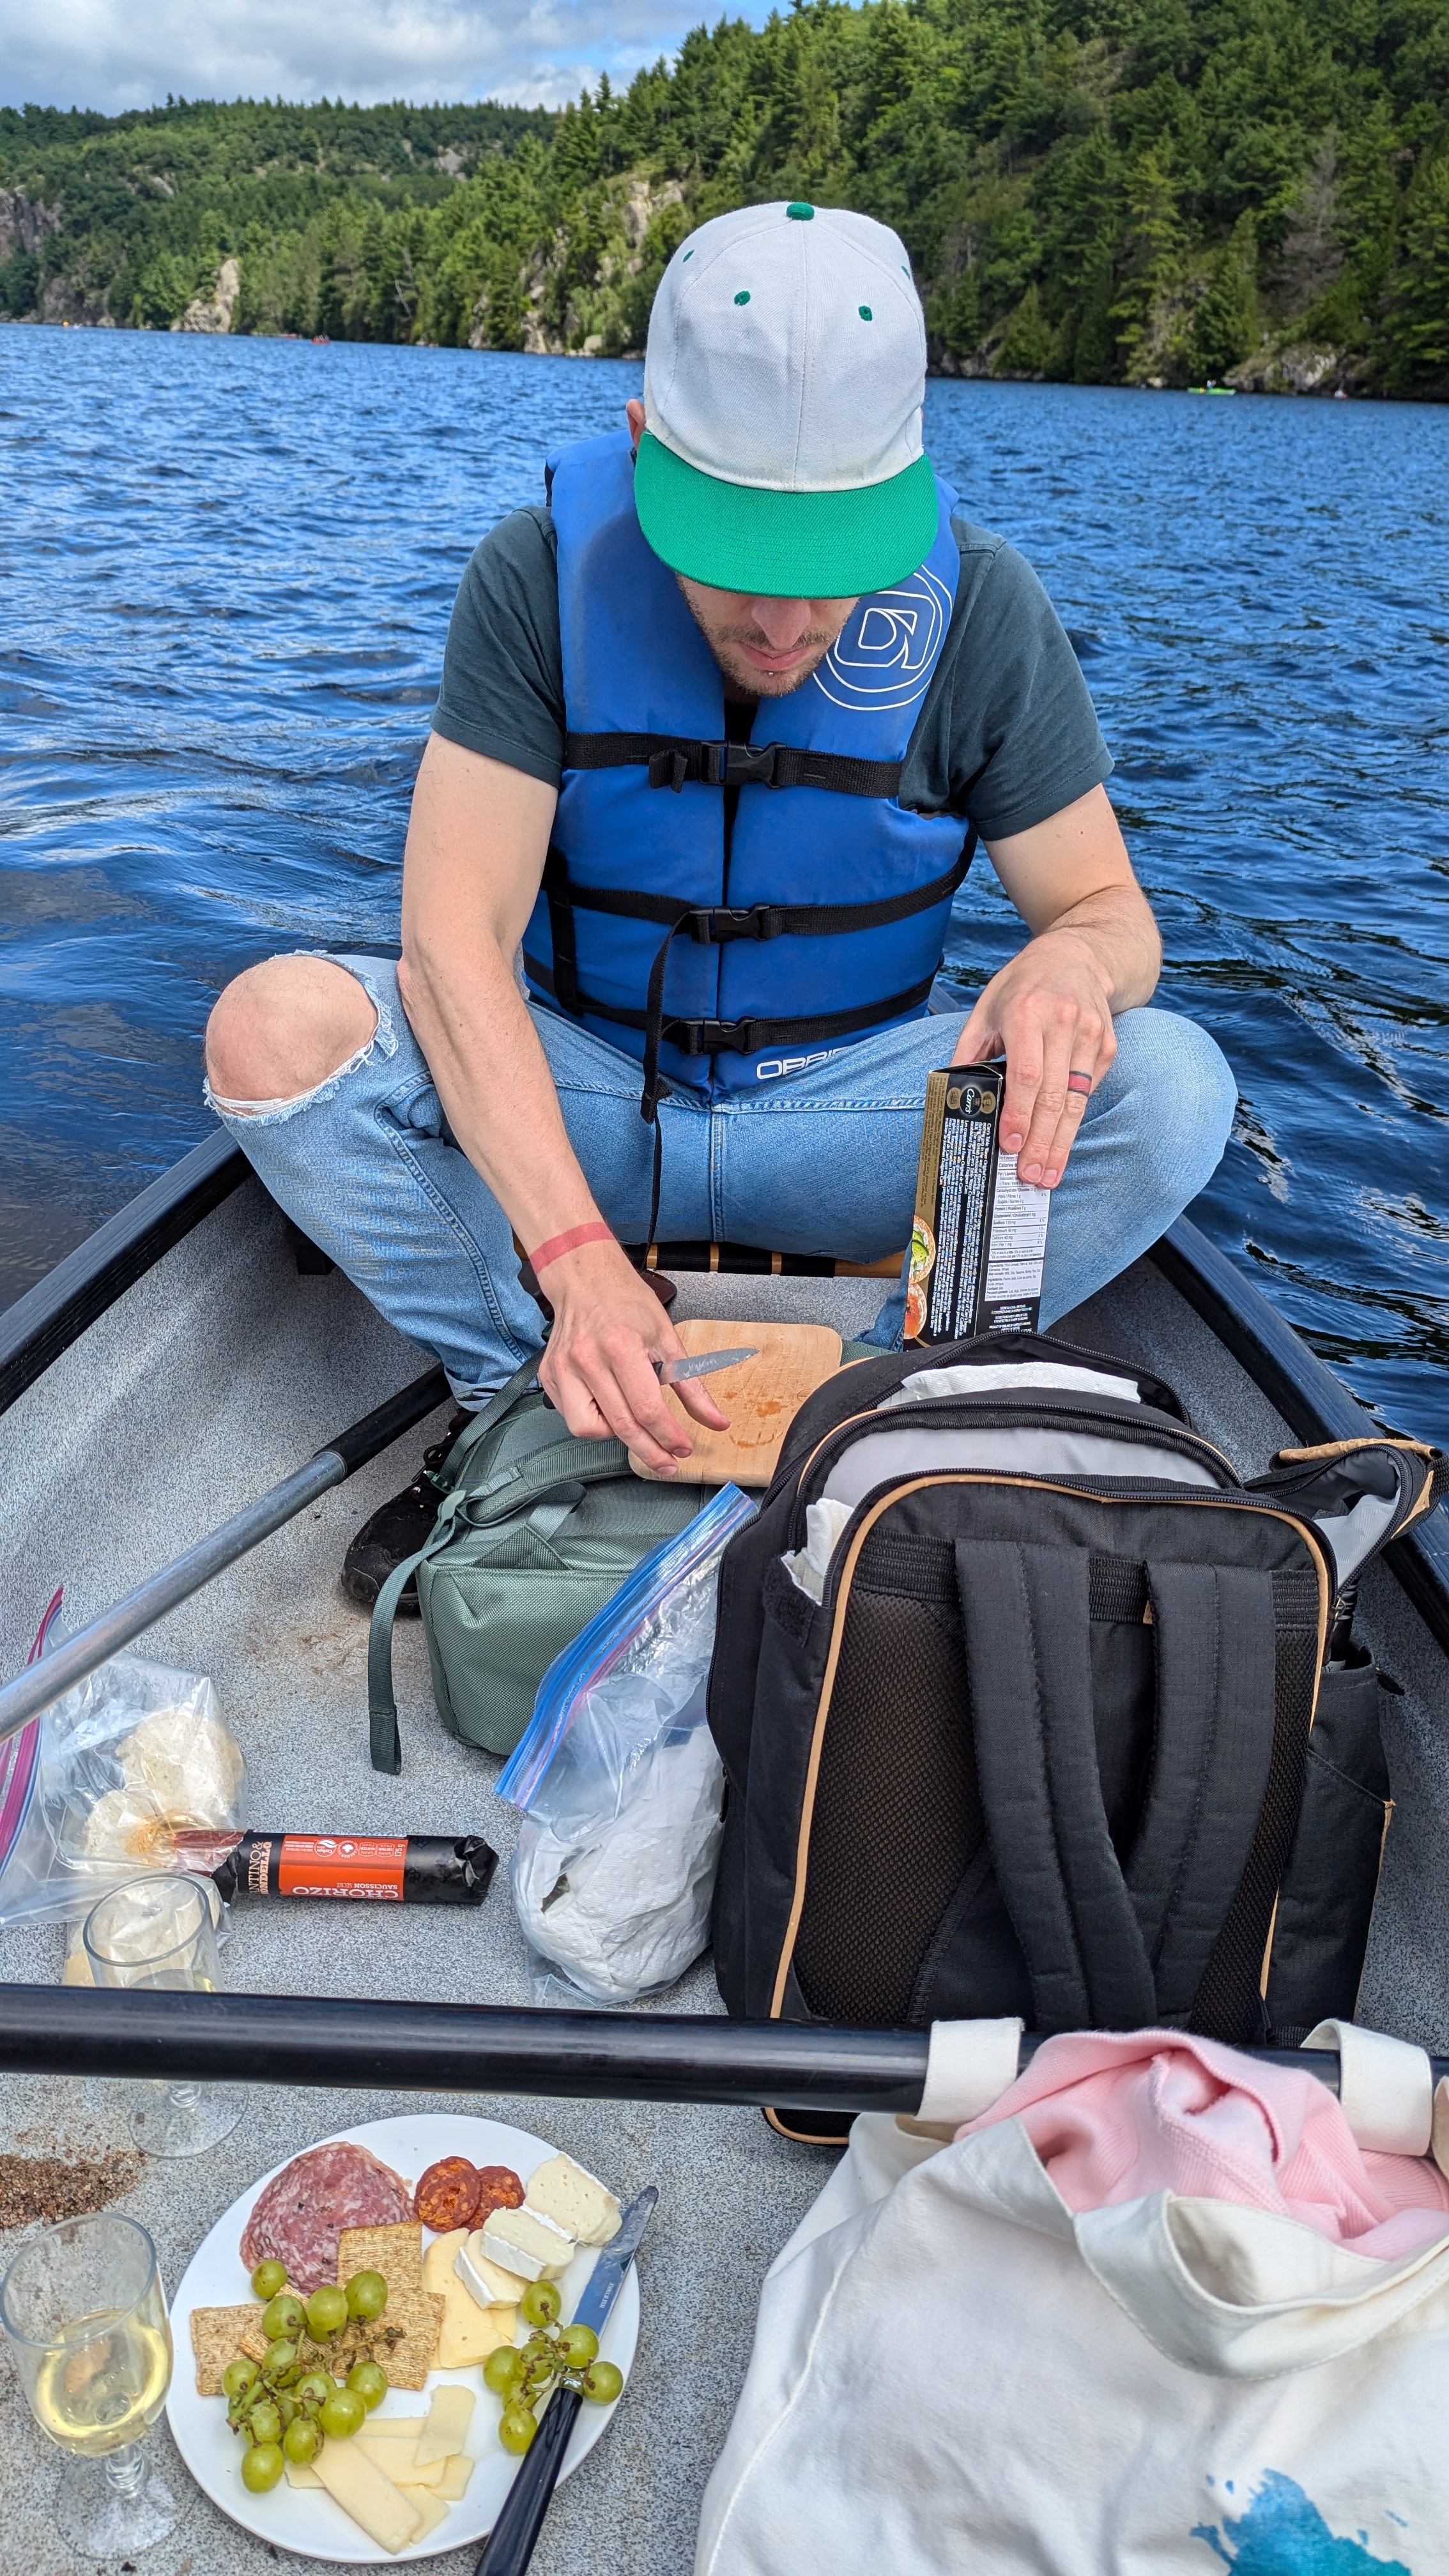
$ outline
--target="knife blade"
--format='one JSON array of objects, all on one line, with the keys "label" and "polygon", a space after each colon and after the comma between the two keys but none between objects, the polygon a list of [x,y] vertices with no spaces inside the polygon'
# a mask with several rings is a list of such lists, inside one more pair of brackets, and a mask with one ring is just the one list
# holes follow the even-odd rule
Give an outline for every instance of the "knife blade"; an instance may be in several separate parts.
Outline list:
[{"label": "knife blade", "polygon": [[[539,2429],[522,2462],[476,2566],[475,2576],[523,2576],[532,2558],[582,2401],[579,2392],[558,2387],[546,2406]],[[649,2184],[630,2205],[613,2240],[601,2252],[570,2322],[588,2325],[601,2335],[658,2201],[657,2187]]]},{"label": "knife blade", "polygon": [[727,1349],[655,1363],[661,1385],[668,1385],[699,1378],[741,1363],[757,1355],[757,1345]]}]

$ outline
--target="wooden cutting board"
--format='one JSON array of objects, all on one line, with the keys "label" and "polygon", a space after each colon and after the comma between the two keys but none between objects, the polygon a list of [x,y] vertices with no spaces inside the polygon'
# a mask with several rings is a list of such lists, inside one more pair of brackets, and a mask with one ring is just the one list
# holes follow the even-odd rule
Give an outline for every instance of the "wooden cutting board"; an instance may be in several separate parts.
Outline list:
[{"label": "wooden cutting board", "polygon": [[[816,1324],[685,1319],[675,1329],[690,1356],[733,1347],[755,1346],[756,1356],[703,1381],[731,1422],[728,1432],[714,1432],[687,1416],[674,1389],[665,1389],[666,1398],[694,1442],[694,1455],[679,1467],[679,1479],[707,1484],[735,1483],[745,1487],[764,1487],[771,1479],[787,1429],[804,1400],[841,1366],[842,1344],[840,1333]],[[632,1472],[647,1481],[662,1480],[631,1454]]]}]

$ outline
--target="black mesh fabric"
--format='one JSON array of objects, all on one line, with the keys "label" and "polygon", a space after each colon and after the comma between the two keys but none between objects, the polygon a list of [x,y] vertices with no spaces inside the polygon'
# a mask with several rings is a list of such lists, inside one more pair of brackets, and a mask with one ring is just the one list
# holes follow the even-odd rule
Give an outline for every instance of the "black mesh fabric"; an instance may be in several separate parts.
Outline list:
[{"label": "black mesh fabric", "polygon": [[[1265,1953],[1279,1886],[1289,1858],[1301,1806],[1317,1665],[1317,1631],[1279,1626],[1276,1642],[1274,1732],[1267,1784],[1245,1871],[1194,1999],[1188,2025],[1195,2033],[1247,2045],[1261,2037],[1265,2019],[1262,1995]],[[1275,1609],[1294,1597],[1275,1573]]]},{"label": "black mesh fabric", "polygon": [[907,2021],[913,1984],[928,1943],[985,1831],[974,1757],[959,1610],[863,1586],[858,1573],[850,1598],[835,1688],[826,1724],[808,1853],[806,1895],[794,1952],[795,1972],[808,2010],[824,2019],[867,2026],[896,2026]]}]

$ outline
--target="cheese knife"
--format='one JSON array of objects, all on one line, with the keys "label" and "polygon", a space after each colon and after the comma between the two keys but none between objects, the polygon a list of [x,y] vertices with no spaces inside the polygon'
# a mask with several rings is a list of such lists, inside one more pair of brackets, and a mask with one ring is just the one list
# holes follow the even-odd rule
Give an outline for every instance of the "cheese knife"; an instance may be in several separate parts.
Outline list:
[{"label": "cheese knife", "polygon": [[668,1385],[704,1377],[715,1372],[741,1363],[757,1355],[757,1345],[727,1349],[655,1363],[661,1385]]},{"label": "cheese knife", "polygon": [[[532,2557],[582,2401],[580,2393],[557,2386],[544,2410],[538,2432],[527,2451],[476,2566],[475,2576],[523,2576]],[[624,2212],[618,2232],[600,2254],[570,2322],[589,2325],[600,2337],[656,2206],[658,2189],[647,2185]]]}]

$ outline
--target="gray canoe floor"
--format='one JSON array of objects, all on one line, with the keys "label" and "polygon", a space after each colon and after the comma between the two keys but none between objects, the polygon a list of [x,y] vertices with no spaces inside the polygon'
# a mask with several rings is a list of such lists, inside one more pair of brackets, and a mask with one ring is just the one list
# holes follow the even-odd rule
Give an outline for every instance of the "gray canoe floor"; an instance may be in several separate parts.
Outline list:
[{"label": "gray canoe floor", "polygon": [[[251,1182],[131,1289],[4,1419],[2,1671],[17,1670],[50,1593],[64,1580],[68,1624],[77,1626],[427,1365],[340,1276],[299,1279],[276,1212]],[[761,2277],[832,2168],[829,2153],[786,2144],[751,2110],[275,2088],[259,2065],[242,2123],[219,2149],[193,2160],[152,2163],[123,2203],[154,2235],[170,2290],[215,2218],[260,2174],[330,2132],[408,2109],[488,2113],[553,2139],[626,2197],[652,2179],[661,2185],[660,2212],[640,2264],[644,2323],[630,2390],[607,2436],[556,2498],[534,2561],[537,2576],[688,2576],[699,2501],[746,2369]],[[245,1820],[258,1828],[399,1833],[482,1831],[507,1860],[516,1818],[492,1793],[498,1765],[446,1736],[434,1713],[418,1624],[399,1623],[396,1660],[405,1767],[398,1781],[371,1772],[366,1746],[366,1619],[340,1595],[336,1571],[350,1530],[411,1473],[442,1412],[148,1634],[138,1651],[211,1676],[249,1762]],[[231,1989],[522,2003],[533,2000],[503,1865],[479,1912],[292,1903],[233,1908],[223,1976]],[[1387,1872],[1366,1989],[1380,2025],[1449,2047],[1443,1971],[1449,1948],[1442,1852],[1449,1796],[1434,1714],[1444,1665],[1388,1576],[1366,1585],[1365,1633],[1408,1688],[1394,1706],[1401,1865]],[[1177,1385],[1196,1421],[1251,1473],[1286,1434],[1276,1415],[1177,1295],[1144,1262],[1073,1320],[1072,1338],[1148,1359]],[[55,2537],[51,2505],[61,2462],[32,2422],[8,2359],[0,2371],[0,2576],[119,2576],[76,2562]],[[94,2080],[3,2079],[0,2145],[91,2154],[125,2142],[126,2087]],[[185,2499],[176,2533],[136,2562],[139,2576],[254,2576],[312,2564],[243,2533],[191,2485],[163,2421],[150,2438]],[[793,1314],[861,1331],[885,1293],[876,1283],[685,1279],[677,1311],[740,1317]],[[20,1982],[58,1979],[65,1936],[45,1928],[0,1935],[0,1975]],[[696,2012],[720,2009],[706,1959],[657,2008]],[[473,2546],[429,2561],[444,2576],[472,2571]],[[1406,1818],[1400,1774],[1418,1793]]]}]

